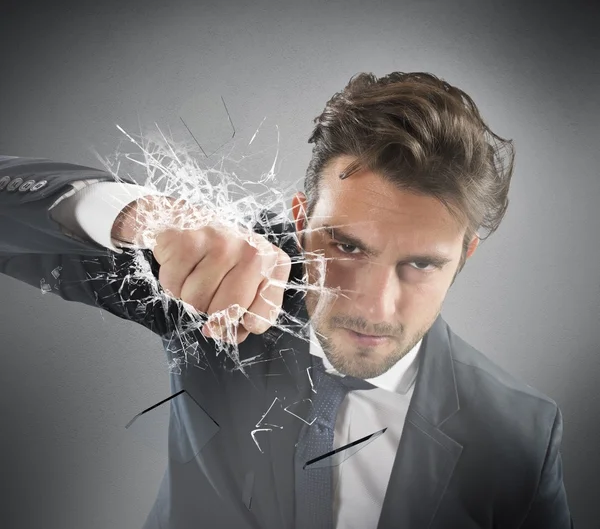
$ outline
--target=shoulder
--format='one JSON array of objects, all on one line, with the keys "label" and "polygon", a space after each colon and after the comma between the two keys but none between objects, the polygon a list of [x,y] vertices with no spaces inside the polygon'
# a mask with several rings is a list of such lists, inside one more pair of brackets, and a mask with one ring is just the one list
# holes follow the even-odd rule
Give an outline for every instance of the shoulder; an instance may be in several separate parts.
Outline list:
[{"label": "shoulder", "polygon": [[510,445],[512,453],[520,453],[524,458],[528,455],[538,459],[543,456],[560,412],[555,400],[503,369],[478,350],[450,330],[449,330],[454,372],[459,399],[461,422],[468,424],[470,432],[476,432],[476,437],[490,446],[498,446],[504,452]]},{"label": "shoulder", "polygon": [[503,397],[528,403],[532,406],[546,408],[556,408],[556,404],[551,398],[504,369],[494,362],[487,356],[452,331],[448,328],[455,373],[458,379],[464,383],[474,384],[485,395],[493,396],[497,398]]}]

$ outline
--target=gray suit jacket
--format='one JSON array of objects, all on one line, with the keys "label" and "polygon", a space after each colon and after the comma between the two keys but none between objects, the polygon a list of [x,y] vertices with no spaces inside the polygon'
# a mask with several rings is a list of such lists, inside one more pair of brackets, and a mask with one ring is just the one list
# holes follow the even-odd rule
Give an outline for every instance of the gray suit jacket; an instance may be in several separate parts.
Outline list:
[{"label": "gray suit jacket", "polygon": [[[314,361],[300,332],[307,316],[300,290],[289,288],[283,306],[288,314],[281,323],[298,332],[298,336],[273,329],[261,336],[250,336],[239,348],[241,361],[259,355],[264,361],[249,363],[242,374],[224,354],[216,355],[212,341],[204,339],[178,302],[153,294],[151,282],[123,282],[134,263],[134,251],[116,254],[91,242],[79,241],[65,235],[47,213],[51,203],[68,190],[70,181],[91,178],[113,179],[110,175],[95,169],[37,159],[0,157],[0,271],[39,289],[40,279],[61,265],[61,283],[54,292],[66,300],[99,307],[115,315],[141,324],[161,337],[168,358],[182,368],[170,375],[174,398],[170,400],[169,465],[145,527],[158,529],[231,528],[281,529],[294,527],[294,475],[302,469],[294,467],[294,450],[303,423],[283,408],[310,396],[310,385],[306,373]],[[565,529],[572,526],[562,475],[560,448],[562,423],[560,411],[551,399],[512,377],[451,331],[440,315],[423,339],[416,385],[388,486],[378,529],[478,529]],[[292,224],[273,225],[269,213],[262,214],[255,228],[296,258]],[[149,250],[141,251],[155,277],[160,269]],[[301,264],[294,262],[291,282],[302,281]],[[263,421],[266,430],[250,435],[270,407],[269,415]]]}]

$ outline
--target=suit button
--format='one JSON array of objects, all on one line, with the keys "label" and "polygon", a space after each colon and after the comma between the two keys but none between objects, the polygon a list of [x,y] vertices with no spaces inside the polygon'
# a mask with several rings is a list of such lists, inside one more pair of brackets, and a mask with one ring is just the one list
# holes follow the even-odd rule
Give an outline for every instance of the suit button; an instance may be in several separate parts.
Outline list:
[{"label": "suit button", "polygon": [[19,187],[19,192],[24,192],[29,190],[36,182],[35,180],[29,180],[25,182]]},{"label": "suit button", "polygon": [[9,181],[10,183],[11,177],[9,176],[5,176],[1,178],[0,179],[0,191],[2,191],[7,185]]},{"label": "suit button", "polygon": [[19,177],[11,181],[8,185],[6,189],[10,192],[14,191],[23,183],[23,179]]},{"label": "suit button", "polygon": [[41,180],[31,187],[30,191],[33,192],[34,192],[44,187],[48,182],[45,180]]}]

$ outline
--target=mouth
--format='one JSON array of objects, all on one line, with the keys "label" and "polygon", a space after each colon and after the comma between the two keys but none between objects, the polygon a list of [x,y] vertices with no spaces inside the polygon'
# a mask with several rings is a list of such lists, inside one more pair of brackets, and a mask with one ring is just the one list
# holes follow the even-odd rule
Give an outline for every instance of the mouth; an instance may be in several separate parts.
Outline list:
[{"label": "mouth", "polygon": [[370,346],[382,345],[387,343],[393,338],[388,335],[369,335],[357,332],[346,328],[342,328],[355,342],[361,345]]}]

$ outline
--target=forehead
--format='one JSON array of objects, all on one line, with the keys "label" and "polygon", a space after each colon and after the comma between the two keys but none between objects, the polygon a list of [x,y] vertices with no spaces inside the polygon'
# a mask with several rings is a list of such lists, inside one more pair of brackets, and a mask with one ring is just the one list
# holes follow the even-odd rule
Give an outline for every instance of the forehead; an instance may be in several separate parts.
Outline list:
[{"label": "forehead", "polygon": [[369,238],[373,243],[388,244],[394,240],[401,244],[444,246],[451,247],[462,242],[466,227],[454,219],[444,205],[434,197],[420,195],[399,189],[392,183],[373,172],[362,170],[343,180],[338,176],[354,158],[345,156],[337,158],[324,169],[320,185],[319,199],[313,213],[313,229],[324,224],[341,226],[357,235]]}]

